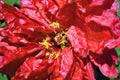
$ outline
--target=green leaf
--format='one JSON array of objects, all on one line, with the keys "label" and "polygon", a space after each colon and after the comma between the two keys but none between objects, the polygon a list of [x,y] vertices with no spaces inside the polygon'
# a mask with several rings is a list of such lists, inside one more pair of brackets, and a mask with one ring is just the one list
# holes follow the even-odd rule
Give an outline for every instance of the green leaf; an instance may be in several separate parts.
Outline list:
[{"label": "green leaf", "polygon": [[119,60],[118,65],[117,69],[118,68],[120,74],[120,48],[116,48],[116,49],[118,56]]},{"label": "green leaf", "polygon": [[17,0],[16,3],[18,5],[20,5],[20,0]]},{"label": "green leaf", "polygon": [[118,0],[119,4],[119,9],[117,14],[120,18],[120,0]]},{"label": "green leaf", "polygon": [[112,78],[109,80],[117,80],[113,78]]},{"label": "green leaf", "polygon": [[120,8],[117,14],[120,18]]},{"label": "green leaf", "polygon": [[15,4],[17,0],[3,0],[4,2],[8,4],[13,5]]},{"label": "green leaf", "polygon": [[5,22],[0,22],[0,28],[4,27],[6,24]]},{"label": "green leaf", "polygon": [[117,1],[120,3],[120,0]]},{"label": "green leaf", "polygon": [[3,0],[4,2],[12,6],[16,6],[16,7],[20,8],[20,0]]},{"label": "green leaf", "polygon": [[117,66],[119,73],[119,75],[117,79],[109,79],[112,80],[120,80],[120,48],[116,48],[116,53],[117,51],[119,61],[118,62]]},{"label": "green leaf", "polygon": [[8,80],[7,76],[3,74],[0,73],[0,80]]},{"label": "green leaf", "polygon": [[20,8],[20,0],[16,0],[16,3],[14,3],[14,7],[15,6],[19,8]]},{"label": "green leaf", "polygon": [[118,54],[118,55],[120,59],[120,48],[116,48],[116,50]]}]

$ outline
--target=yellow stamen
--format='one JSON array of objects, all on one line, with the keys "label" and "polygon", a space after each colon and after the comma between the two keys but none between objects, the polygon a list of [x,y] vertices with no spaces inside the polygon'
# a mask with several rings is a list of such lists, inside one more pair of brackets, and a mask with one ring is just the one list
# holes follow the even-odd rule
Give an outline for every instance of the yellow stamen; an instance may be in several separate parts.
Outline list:
[{"label": "yellow stamen", "polygon": [[52,26],[54,28],[60,28],[60,24],[57,22],[53,22],[49,25]]},{"label": "yellow stamen", "polygon": [[42,42],[39,43],[43,45],[44,45],[47,50],[51,45],[52,47],[52,44],[48,41],[51,39],[48,35]]},{"label": "yellow stamen", "polygon": [[59,57],[60,53],[59,52],[55,52],[49,53],[51,52],[46,52],[46,56],[52,58],[50,57],[54,57],[56,59]]}]

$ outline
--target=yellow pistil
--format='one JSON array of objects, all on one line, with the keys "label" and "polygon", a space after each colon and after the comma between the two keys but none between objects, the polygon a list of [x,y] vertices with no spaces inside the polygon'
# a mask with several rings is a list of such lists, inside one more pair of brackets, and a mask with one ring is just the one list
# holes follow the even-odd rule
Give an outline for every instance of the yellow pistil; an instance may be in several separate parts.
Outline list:
[{"label": "yellow pistil", "polygon": [[53,44],[49,42],[51,38],[48,36],[41,42],[38,42],[43,45],[44,45],[46,49],[47,49],[53,45]]},{"label": "yellow pistil", "polygon": [[60,28],[60,24],[57,22],[53,22],[49,25],[52,26],[54,28]]}]

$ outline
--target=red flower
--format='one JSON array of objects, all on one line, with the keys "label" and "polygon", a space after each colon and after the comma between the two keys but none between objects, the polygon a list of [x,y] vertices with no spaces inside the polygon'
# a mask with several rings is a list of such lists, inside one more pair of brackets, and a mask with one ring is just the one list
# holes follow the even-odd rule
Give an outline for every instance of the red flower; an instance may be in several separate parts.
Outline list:
[{"label": "red flower", "polygon": [[93,80],[97,79],[96,71],[95,68],[98,67],[102,74],[107,77],[112,78],[116,78],[118,75],[118,70],[114,66],[118,61],[117,54],[113,48],[120,47],[120,23],[119,19],[116,14],[118,9],[118,5],[117,0],[77,0],[73,1],[69,0],[20,0],[20,9],[16,8],[4,3],[4,2],[0,1],[0,19],[7,23],[6,27],[0,29],[0,72],[8,74],[12,80],[45,80],[49,79],[52,80],[82,80],[86,79],[87,80]]}]

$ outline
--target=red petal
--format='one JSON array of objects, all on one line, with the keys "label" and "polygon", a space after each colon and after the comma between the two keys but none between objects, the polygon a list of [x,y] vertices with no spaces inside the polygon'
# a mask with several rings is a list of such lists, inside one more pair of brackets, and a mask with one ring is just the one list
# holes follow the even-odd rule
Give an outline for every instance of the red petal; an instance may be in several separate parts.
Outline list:
[{"label": "red petal", "polygon": [[56,1],[49,0],[45,0],[41,1],[37,0],[25,0],[27,1],[21,0],[20,4],[21,3],[22,12],[29,16],[31,18],[41,23],[44,23],[46,26],[48,21],[48,23],[51,23],[51,21],[55,21],[55,18],[57,13],[60,8],[61,10],[61,6],[62,8],[65,4],[70,3],[70,0],[54,0]]},{"label": "red petal", "polygon": [[118,12],[119,8],[119,5],[118,0],[114,0],[114,1],[111,7],[111,10],[115,12]]},{"label": "red petal", "polygon": [[[17,27],[22,28],[28,28],[26,29],[31,28],[35,28],[33,30],[45,33],[47,32],[48,33],[53,31],[52,27],[50,27],[48,23],[46,22],[48,21],[43,21],[48,24],[47,25],[47,26],[44,24],[39,23],[30,19],[27,17],[22,13],[21,12],[20,10],[9,5],[2,2],[1,1],[1,6],[0,4],[1,8],[0,11],[1,9],[0,15],[4,16],[0,19],[5,19],[5,20],[7,23],[9,28],[17,28],[15,27],[19,28]],[[43,20],[38,20],[41,21]],[[42,19],[41,17],[40,19]]]},{"label": "red petal", "polygon": [[60,11],[57,16],[58,22],[62,25],[63,25],[64,28],[69,27],[72,25],[77,26],[83,26],[84,22],[83,15],[81,14],[77,15],[77,11],[78,13],[77,9],[78,5],[77,7],[76,3],[69,3],[71,4],[67,4],[60,9]]},{"label": "red petal", "polygon": [[[88,30],[87,29],[88,34],[87,32],[88,36],[88,39],[90,39],[91,36],[91,40],[89,40],[89,47],[90,46],[92,51],[94,52],[101,53],[102,48],[105,48],[106,47],[111,49],[115,47],[119,47],[120,44],[119,39],[120,38],[116,38],[116,36],[119,37],[119,31],[120,33],[119,26],[119,17],[117,17],[115,13],[111,10],[107,10],[103,12],[102,15],[96,16],[98,15],[89,16],[85,18],[87,19],[85,19],[87,23],[90,28],[91,29],[87,28]],[[95,46],[92,45],[94,44]],[[109,24],[108,22],[109,20]],[[97,46],[99,47],[96,47]]]},{"label": "red petal", "polygon": [[74,68],[74,71],[70,72],[74,74],[72,74],[72,79],[70,80],[83,80],[83,76],[81,67],[76,63],[77,64],[73,64]]},{"label": "red petal", "polygon": [[118,76],[118,71],[117,67],[116,69],[114,65],[110,66],[107,64],[105,64],[100,67],[99,68],[103,75],[107,76],[105,77],[113,78],[117,78]]},{"label": "red petal", "polygon": [[70,70],[73,63],[73,54],[71,50],[72,49],[66,48],[62,50],[61,54],[61,58],[60,61],[61,59],[60,64],[60,74],[65,78],[67,75],[69,71]]},{"label": "red petal", "polygon": [[98,54],[90,53],[90,57],[92,62],[97,66],[98,66],[103,75],[110,78],[116,78],[118,75],[118,71],[115,67],[114,64],[118,62],[118,59],[116,51],[113,49],[111,50],[104,50],[104,53],[100,55]]},{"label": "red petal", "polygon": [[[80,59],[80,61],[81,61],[79,64],[76,59],[75,64],[72,65],[75,65],[75,68],[73,73],[72,80],[95,80],[95,77],[93,68],[91,63],[86,59]],[[81,62],[85,65],[82,67],[81,66]]]},{"label": "red petal", "polygon": [[[22,0],[20,1],[21,5],[21,12],[28,16],[30,18],[36,21],[37,21],[35,25],[33,25],[33,27],[36,26],[38,26],[34,29],[42,32],[46,32],[50,30],[51,32],[52,28],[52,27],[49,26],[50,23],[54,21],[50,21],[55,19],[55,16],[54,15],[57,10],[58,10],[57,7],[53,1],[43,1],[35,0],[37,1],[31,0],[25,0],[27,1]],[[50,19],[51,18],[53,19]]]},{"label": "red petal", "polygon": [[87,33],[86,31],[87,35],[89,49],[93,52],[100,53],[101,54],[103,49],[105,48],[106,41],[107,42],[110,40],[114,39],[115,37],[111,32],[108,27],[104,26],[102,26],[94,22],[91,22],[87,25],[90,25],[85,29],[87,29]]},{"label": "red petal", "polygon": [[52,79],[56,80],[57,78],[57,80],[61,79],[59,80],[64,79],[65,79],[71,68],[73,63],[73,55],[72,51],[68,48],[67,47],[63,49],[60,55],[60,56],[57,60],[55,64],[56,66],[56,68],[51,78]]},{"label": "red petal", "polygon": [[[6,22],[10,24],[11,21],[13,24],[13,21],[17,23],[17,26],[19,23],[19,26],[25,24],[26,24],[26,20],[27,22],[31,22],[29,19],[22,14],[21,14],[19,9],[13,7],[5,3],[4,4],[1,0],[0,4],[0,8],[1,6],[0,11],[1,11],[0,14],[1,12]],[[14,25],[16,25],[15,23]]]},{"label": "red petal", "polygon": [[87,56],[87,52],[88,46],[85,33],[79,28],[74,26],[71,26],[68,31],[67,34],[68,39],[72,45],[72,47],[73,47],[75,52],[77,53],[82,57],[86,57]]},{"label": "red petal", "polygon": [[25,61],[17,71],[15,77],[13,77],[17,80],[27,80],[25,79],[30,80],[43,80],[47,78],[52,71],[53,69],[53,65],[52,67],[54,60],[50,59],[42,59],[31,57],[32,58],[27,58]]},{"label": "red petal", "polygon": [[[93,40],[88,40],[88,44],[90,48],[93,52],[101,53],[102,49],[105,47],[110,48],[110,49],[115,47],[119,47],[120,43],[119,42],[119,38],[115,39],[117,38],[114,36],[117,36],[118,38],[119,30],[119,17],[116,16],[116,12],[118,11],[118,1],[116,0],[96,0],[98,1],[90,0],[78,0],[78,4],[77,5],[79,9],[81,12],[79,12],[79,14],[84,13],[83,16],[88,16],[86,17],[85,17],[85,21],[88,25],[94,32],[89,33],[89,30],[87,30],[88,39],[90,39],[90,35],[88,34],[92,34],[91,37],[93,36],[95,37],[91,38]],[[105,36],[107,38],[104,38],[104,34],[105,35],[108,35],[108,37]],[[100,38],[101,40],[99,43]],[[117,27],[115,25],[116,23]],[[95,38],[99,37],[98,38],[98,39]],[[108,22],[109,20],[109,24]],[[102,33],[103,35],[101,35]],[[115,35],[114,34],[115,32]],[[96,46],[93,46],[94,45]]]},{"label": "red petal", "polygon": [[[50,20],[54,20],[52,19],[49,20],[49,18],[51,17],[55,17],[56,13],[58,10],[58,8],[54,1],[48,0],[50,1],[46,0],[41,1],[37,0],[25,0],[27,1],[22,0],[20,1],[21,5],[22,12],[31,18],[37,21],[42,24],[47,25],[45,26],[49,26],[49,24],[47,24],[52,22]],[[50,16],[47,16],[48,15]]]},{"label": "red petal", "polygon": [[56,0],[57,3],[60,8],[61,8],[65,5],[71,2],[71,0]]},{"label": "red petal", "polygon": [[4,17],[2,13],[0,13],[0,19],[1,21]]},{"label": "red petal", "polygon": [[43,48],[39,45],[34,43],[30,43],[28,44],[27,42],[27,45],[22,47],[17,48],[16,46],[11,46],[7,44],[5,45],[1,45],[0,48],[0,54],[1,52],[0,59],[0,71],[3,73],[5,73],[9,75],[9,76],[13,76],[16,70],[25,59],[27,57],[31,55],[35,55],[35,52],[40,50]]},{"label": "red petal", "polygon": [[[116,12],[115,14],[114,12],[110,10],[105,10],[107,11],[103,11],[102,14],[103,15],[96,16],[98,15],[89,16],[85,18],[85,19],[87,23],[91,21],[93,21],[103,26],[106,26],[111,28],[112,29],[113,28],[115,23],[118,21],[119,21],[119,17],[116,16]],[[109,20],[109,24],[108,22]]]},{"label": "red petal", "polygon": [[119,7],[118,2],[117,0],[96,0],[98,1],[94,0],[77,0],[77,3],[82,6],[79,7],[80,12],[81,12],[86,16],[91,15],[95,15],[93,14],[98,15],[99,15],[105,10],[110,10],[114,12],[117,12]]},{"label": "red petal", "polygon": [[105,47],[110,48],[108,49],[116,48],[120,48],[120,37],[116,38],[118,39],[108,40],[110,41],[106,42]]}]

